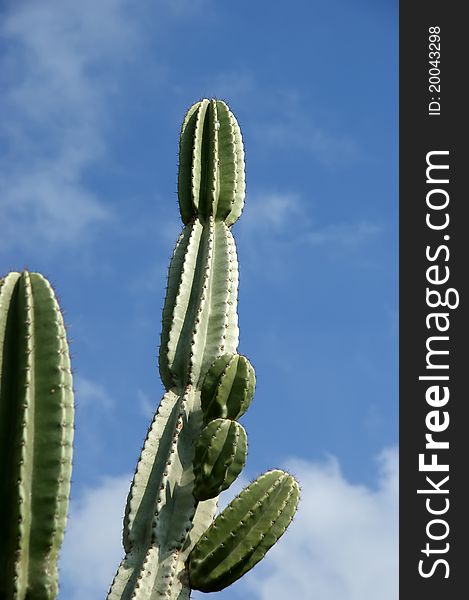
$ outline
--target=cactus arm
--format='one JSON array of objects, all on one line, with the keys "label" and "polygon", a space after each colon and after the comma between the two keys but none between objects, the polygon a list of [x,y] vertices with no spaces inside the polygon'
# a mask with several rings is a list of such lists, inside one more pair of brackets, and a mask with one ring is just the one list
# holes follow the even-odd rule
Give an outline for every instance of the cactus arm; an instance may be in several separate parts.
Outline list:
[{"label": "cactus arm", "polygon": [[205,427],[196,443],[194,461],[194,471],[195,477],[194,496],[200,500],[204,500],[215,497],[228,488],[238,476],[245,464],[247,452],[247,437],[244,428],[237,422],[227,419],[215,419]]},{"label": "cactus arm", "polygon": [[218,418],[239,419],[245,412],[251,403],[254,393],[256,380],[253,367],[245,356],[235,354],[231,355],[227,354],[221,356],[212,364],[205,377],[202,386],[201,399],[205,423]]},{"label": "cactus arm", "polygon": [[0,508],[5,519],[6,529],[2,533],[0,544],[0,595],[20,600],[26,597],[52,599],[57,595],[57,556],[63,538],[70,485],[73,431],[73,395],[69,356],[62,316],[50,284],[39,274],[26,272],[14,273],[7,277],[0,291],[0,340],[2,349],[0,359]]},{"label": "cactus arm", "polygon": [[292,519],[296,510],[299,498],[299,486],[291,475],[279,470],[273,470],[262,475],[241,492],[215,520],[193,549],[189,557],[189,570],[191,587],[206,592],[220,591],[238,579],[262,559],[266,553],[285,531]]}]

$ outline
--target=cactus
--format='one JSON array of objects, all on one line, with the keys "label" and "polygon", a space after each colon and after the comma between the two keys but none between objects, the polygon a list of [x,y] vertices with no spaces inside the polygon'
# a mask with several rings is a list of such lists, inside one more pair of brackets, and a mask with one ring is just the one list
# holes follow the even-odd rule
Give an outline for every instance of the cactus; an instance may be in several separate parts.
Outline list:
[{"label": "cactus", "polygon": [[[130,489],[124,515],[123,542],[125,553],[109,591],[108,600],[188,600],[191,588],[207,591],[221,591],[253,567],[284,532],[294,516],[299,498],[298,485],[292,476],[276,469],[259,476],[214,520],[218,495],[236,479],[246,462],[247,438],[244,428],[237,421],[250,405],[255,389],[255,372],[247,358],[237,354],[238,337],[237,298],[238,274],[236,247],[230,228],[242,213],[245,192],[244,153],[240,129],[228,106],[220,100],[203,100],[190,107],[181,129],[178,191],[180,212],[184,226],[171,259],[163,318],[159,359],[160,376],[166,389],[147,434]],[[41,274],[25,272],[11,273],[0,281],[0,503],[4,524],[0,538],[0,598],[7,600],[53,600],[57,594],[57,557],[63,539],[70,487],[74,407],[69,353],[62,316],[50,284]]]},{"label": "cactus", "polygon": [[0,541],[0,597],[10,600],[52,600],[57,594],[57,558],[64,532],[70,487],[74,408],[69,353],[62,316],[51,286],[41,274],[25,272],[21,273],[12,272],[0,281],[0,503],[2,518]]},{"label": "cactus", "polygon": [[[230,228],[242,213],[245,192],[244,153],[241,132],[234,116],[223,101],[203,99],[189,109],[183,122],[180,141],[178,188],[179,206],[184,227],[176,244],[169,269],[166,297],[163,311],[159,363],[160,375],[166,390],[148,431],[129,492],[124,517],[123,542],[125,553],[110,588],[107,600],[188,600],[192,584],[199,589],[220,589],[237,579],[257,562],[284,531],[296,509],[299,492],[292,477],[282,472],[267,473],[246,489],[236,501],[213,522],[218,492],[230,484],[244,462],[242,442],[238,447],[241,425],[226,423],[219,428],[216,419],[238,419],[247,408],[252,398],[255,382],[254,372],[248,360],[237,355],[238,335],[237,301],[238,269],[235,243]],[[221,519],[225,553],[235,552],[237,563],[227,569],[218,567],[219,551],[214,558],[210,554],[218,542],[212,535]],[[237,526],[236,517],[243,507],[252,517],[255,534]],[[212,444],[203,451],[202,444],[207,441],[207,431],[216,434]],[[214,566],[216,582],[209,572]],[[223,439],[223,431],[232,440]]]},{"label": "cactus", "polygon": [[293,518],[299,498],[299,486],[291,475],[279,470],[273,470],[260,476],[236,497],[216,519],[191,552],[189,560],[190,583],[193,588],[206,592],[220,591],[238,579],[262,559],[266,553],[284,532]]},{"label": "cactus", "polygon": [[253,398],[255,386],[255,378],[254,369],[246,357],[236,354],[232,355],[222,355],[215,361],[207,373],[204,379],[201,392],[201,401],[205,422],[218,418],[239,419],[248,408]]},{"label": "cactus", "polygon": [[226,490],[230,486],[240,473],[245,464],[247,451],[247,438],[245,430],[239,423],[226,419],[217,419],[210,422],[203,430],[198,440],[195,448],[194,465],[195,482],[193,495],[199,500],[205,500],[218,496],[220,492]]}]

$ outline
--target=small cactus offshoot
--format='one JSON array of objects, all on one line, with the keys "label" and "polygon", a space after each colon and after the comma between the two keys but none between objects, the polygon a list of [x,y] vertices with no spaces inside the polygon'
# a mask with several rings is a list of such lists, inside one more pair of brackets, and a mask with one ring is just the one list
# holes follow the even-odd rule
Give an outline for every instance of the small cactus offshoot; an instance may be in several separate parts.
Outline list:
[{"label": "small cactus offshoot", "polygon": [[238,422],[227,419],[217,419],[212,421],[205,427],[196,443],[194,461],[194,471],[195,477],[194,496],[199,500],[204,500],[215,497],[228,488],[239,475],[245,464],[247,452],[247,438],[245,430]]},{"label": "small cactus offshoot", "polygon": [[253,398],[255,387],[255,374],[252,366],[246,357],[236,354],[230,355],[226,354],[217,358],[205,376],[201,392],[201,399],[205,422],[219,417],[233,419],[238,419],[245,413]]}]

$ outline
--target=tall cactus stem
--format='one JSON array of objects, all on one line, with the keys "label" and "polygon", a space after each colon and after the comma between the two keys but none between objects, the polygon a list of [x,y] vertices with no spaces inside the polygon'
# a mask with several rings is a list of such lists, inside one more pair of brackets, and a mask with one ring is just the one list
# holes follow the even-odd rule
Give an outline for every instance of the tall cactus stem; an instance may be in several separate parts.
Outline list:
[{"label": "tall cactus stem", "polygon": [[[183,122],[179,150],[178,196],[181,216],[184,226],[175,247],[169,269],[158,362],[161,379],[166,390],[146,437],[129,493],[125,510],[123,540],[125,555],[119,566],[108,595],[109,600],[188,600],[190,595],[189,558],[192,550],[213,522],[218,494],[234,480],[244,464],[246,453],[246,435],[242,426],[234,422],[248,407],[254,392],[255,376],[249,361],[237,354],[239,332],[237,312],[238,268],[235,242],[230,229],[243,210],[245,189],[243,145],[239,125],[224,101],[203,99],[190,107]],[[223,363],[222,370],[218,368],[217,360]]]},{"label": "tall cactus stem", "polygon": [[[109,600],[156,598],[187,599],[190,591],[185,563],[192,547],[213,520],[217,498],[198,501],[194,495],[194,449],[203,427],[203,416],[200,397],[202,381],[212,362],[223,353],[235,354],[238,343],[237,294],[238,281],[236,247],[229,227],[240,214],[244,196],[243,152],[240,132],[234,117],[222,101],[203,100],[190,108],[184,120],[181,135],[178,185],[179,203],[184,227],[176,244],[169,269],[167,291],[163,312],[159,362],[160,375],[166,391],[147,435],[132,483],[125,511],[123,541],[126,554],[120,565],[108,595]],[[230,181],[237,186],[230,193]]]},{"label": "tall cactus stem", "polygon": [[54,599],[57,594],[57,559],[65,528],[71,475],[74,406],[70,362],[63,319],[53,291],[48,281],[41,274],[25,272],[11,273],[2,281],[0,289],[0,505],[4,522],[0,539],[0,597],[18,600],[29,598]]}]

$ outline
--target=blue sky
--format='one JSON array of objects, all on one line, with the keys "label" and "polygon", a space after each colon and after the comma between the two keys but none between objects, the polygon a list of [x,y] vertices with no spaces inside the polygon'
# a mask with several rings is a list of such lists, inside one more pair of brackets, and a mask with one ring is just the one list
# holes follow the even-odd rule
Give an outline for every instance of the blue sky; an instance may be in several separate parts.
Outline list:
[{"label": "blue sky", "polygon": [[246,210],[234,228],[240,263],[240,351],[252,359],[258,383],[255,399],[243,421],[251,443],[244,483],[268,468],[289,466],[303,484],[303,501],[291,530],[250,575],[218,596],[224,598],[283,599],[287,594],[313,600],[358,599],[397,599],[397,2],[362,0],[224,3],[211,0],[144,0],[136,4],[126,0],[45,0],[3,4],[1,26],[0,202],[2,226],[0,257],[2,271],[28,269],[42,272],[52,281],[60,298],[71,339],[77,403],[76,434],[71,515],[63,549],[60,600],[103,599],[120,557],[121,518],[126,494],[149,420],[162,394],[156,361],[168,261],[181,226],[176,197],[178,138],[184,112],[197,98],[217,96],[227,101],[240,123],[245,143],[247,166]]}]

